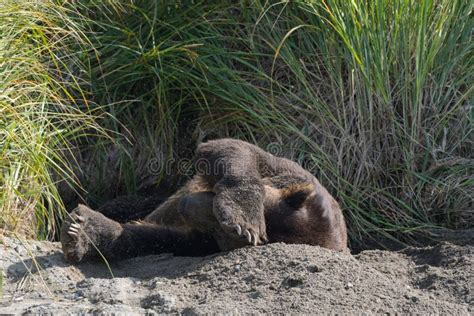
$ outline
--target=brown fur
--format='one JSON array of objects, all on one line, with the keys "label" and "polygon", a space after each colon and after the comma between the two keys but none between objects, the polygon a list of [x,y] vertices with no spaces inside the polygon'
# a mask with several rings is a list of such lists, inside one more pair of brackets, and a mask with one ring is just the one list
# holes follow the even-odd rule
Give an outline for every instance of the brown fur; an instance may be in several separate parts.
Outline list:
[{"label": "brown fur", "polygon": [[[336,250],[345,250],[347,246],[347,234],[344,218],[339,205],[314,176],[292,161],[274,156],[251,144],[233,139],[220,139],[201,144],[197,149],[195,162],[196,176],[144,219],[144,224],[120,224],[82,205],[73,212],[70,220],[63,225],[61,239],[66,257],[75,263],[89,257],[97,257],[97,249],[111,259],[117,259],[143,254],[170,251],[176,254],[193,255],[203,255],[221,250],[229,250],[250,244],[261,244],[267,242],[301,243],[320,246]],[[70,235],[72,224],[79,217],[82,230],[80,234]],[[121,200],[121,213],[126,214],[126,208]],[[129,212],[134,214],[134,205],[130,205]],[[99,247],[90,247],[91,243],[97,243]],[[87,232],[87,237],[82,232]]]},{"label": "brown fur", "polygon": [[[198,192],[215,192],[212,209],[208,199],[202,203],[212,211],[224,230],[228,231],[223,222],[229,220],[260,234],[260,244],[264,239],[272,242],[301,243],[317,245],[332,249],[341,250],[347,248],[347,233],[344,219],[341,209],[335,200],[313,175],[294,162],[284,158],[276,157],[251,144],[236,139],[220,139],[201,144],[197,149],[196,160],[197,175],[166,202],[146,218],[147,221],[167,226],[181,226],[185,224],[176,211],[180,198]],[[230,215],[218,208],[223,206],[215,203],[218,197],[233,206]],[[239,213],[233,219],[234,213]],[[235,238],[235,234],[229,234]]]}]

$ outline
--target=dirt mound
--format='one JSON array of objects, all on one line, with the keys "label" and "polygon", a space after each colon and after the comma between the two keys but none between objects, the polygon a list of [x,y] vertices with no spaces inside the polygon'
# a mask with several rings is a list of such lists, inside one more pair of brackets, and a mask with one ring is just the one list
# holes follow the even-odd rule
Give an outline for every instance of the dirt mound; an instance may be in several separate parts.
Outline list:
[{"label": "dirt mound", "polygon": [[58,244],[45,242],[30,242],[23,244],[17,240],[5,239],[4,245],[0,245],[0,266],[4,274],[3,296],[0,307],[0,313],[87,312],[129,314],[133,313],[176,312],[185,314],[218,313],[332,313],[377,312],[472,314],[472,289],[474,270],[474,247],[469,245],[461,246],[445,243],[432,247],[420,248],[409,248],[396,252],[375,250],[365,251],[355,256],[312,246],[300,245],[273,244],[259,247],[249,247],[226,253],[200,258],[174,257],[170,255],[151,256],[136,258],[113,264],[110,269],[103,263],[72,266],[65,262]]}]

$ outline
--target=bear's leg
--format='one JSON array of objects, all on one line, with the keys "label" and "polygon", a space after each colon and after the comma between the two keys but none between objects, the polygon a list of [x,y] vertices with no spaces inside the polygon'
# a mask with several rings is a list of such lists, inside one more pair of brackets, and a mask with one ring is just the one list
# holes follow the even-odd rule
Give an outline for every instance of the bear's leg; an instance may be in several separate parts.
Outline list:
[{"label": "bear's leg", "polygon": [[263,201],[264,201],[264,187],[261,178],[259,153],[250,144],[234,140],[224,139],[204,143],[198,146],[194,163],[197,174],[196,178],[200,178],[209,185],[216,194],[213,206],[214,213],[221,226],[231,237],[245,239],[251,244],[255,245],[267,242],[267,240]]},{"label": "bear's leg", "polygon": [[194,256],[199,255],[205,255],[220,251],[213,237],[208,234],[193,231],[183,232],[148,224],[120,224],[80,204],[70,215],[70,220],[65,221],[61,230],[61,241],[64,254],[67,260],[73,262],[79,262],[90,259],[99,259],[103,256],[106,260],[118,260],[137,256],[169,252],[178,255]]},{"label": "bear's leg", "polygon": [[97,249],[99,249],[103,255],[108,257],[113,254],[108,253],[112,242],[122,233],[123,229],[119,223],[107,218],[100,213],[94,211],[85,206],[80,204],[76,209],[71,212],[69,217],[62,225],[60,237],[64,254],[67,260],[73,262],[79,262],[83,260],[99,256]]},{"label": "bear's leg", "polygon": [[212,192],[198,192],[194,193],[191,193],[181,198],[177,211],[183,219],[187,226],[202,232],[211,233],[221,229],[219,224],[213,212],[213,201],[215,194]]},{"label": "bear's leg", "polygon": [[172,227],[186,227],[186,224],[183,220],[182,214],[179,213],[178,210],[182,198],[197,192],[201,192],[210,191],[212,188],[208,186],[207,182],[203,181],[200,177],[195,177],[189,181],[174,194],[170,197],[150,214],[144,218],[145,222],[156,224],[163,226]]},{"label": "bear's leg", "polygon": [[222,228],[231,236],[239,237],[248,241],[248,243],[255,245],[266,243],[268,241],[266,231],[266,227],[264,213],[264,204],[265,192],[264,187],[259,178],[251,176],[242,176],[226,175],[215,184],[214,189],[216,194],[213,203],[213,211]]},{"label": "bear's leg", "polygon": [[182,218],[178,212],[178,206],[182,197],[188,194],[188,190],[186,186],[177,191],[177,192],[170,197],[150,214],[144,218],[144,221],[148,223],[155,224],[168,227],[181,227],[186,226]]},{"label": "bear's leg", "polygon": [[243,239],[230,236],[227,232],[223,230],[215,216],[213,210],[213,203],[215,195],[213,192],[197,192],[195,193],[191,193],[181,198],[180,203],[178,207],[178,211],[188,226],[200,232],[212,235],[217,242],[221,251],[227,251],[246,246],[248,243]]}]

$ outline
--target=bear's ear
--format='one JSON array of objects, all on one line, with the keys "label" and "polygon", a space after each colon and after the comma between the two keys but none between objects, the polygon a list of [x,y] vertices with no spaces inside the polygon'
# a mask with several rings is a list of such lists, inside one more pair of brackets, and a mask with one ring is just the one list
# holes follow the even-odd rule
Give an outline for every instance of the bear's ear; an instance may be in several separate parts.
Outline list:
[{"label": "bear's ear", "polygon": [[282,198],[287,205],[295,209],[298,209],[302,207],[306,200],[309,196],[314,190],[314,185],[307,183],[303,183],[299,184],[293,184],[283,189],[282,190]]}]

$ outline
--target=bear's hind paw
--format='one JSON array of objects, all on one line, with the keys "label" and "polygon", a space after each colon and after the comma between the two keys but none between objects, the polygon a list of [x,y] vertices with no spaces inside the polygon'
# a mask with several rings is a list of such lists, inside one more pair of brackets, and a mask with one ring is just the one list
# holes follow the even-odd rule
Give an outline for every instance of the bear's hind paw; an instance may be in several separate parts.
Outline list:
[{"label": "bear's hind paw", "polygon": [[68,234],[74,238],[78,238],[79,235],[81,230],[81,224],[83,224],[85,220],[85,218],[84,217],[77,214],[72,214],[71,217],[74,222],[70,223],[69,229],[67,231]]},{"label": "bear's hind paw", "polygon": [[95,211],[91,210],[83,205],[79,205],[70,215],[68,219],[63,224],[61,230],[61,241],[62,247],[66,260],[77,263],[83,260],[89,253],[92,250],[90,246],[92,236],[87,236],[85,229],[90,222],[90,219],[94,217],[97,213]]}]

